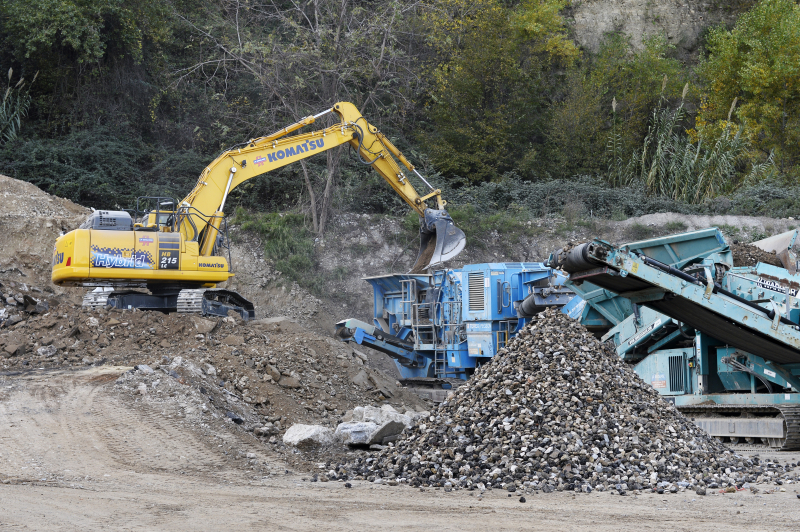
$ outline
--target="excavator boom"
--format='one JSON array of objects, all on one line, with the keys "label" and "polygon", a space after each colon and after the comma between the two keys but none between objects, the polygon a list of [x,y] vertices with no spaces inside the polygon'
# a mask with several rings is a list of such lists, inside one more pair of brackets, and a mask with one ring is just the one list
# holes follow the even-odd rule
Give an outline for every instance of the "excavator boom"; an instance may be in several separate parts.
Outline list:
[{"label": "excavator boom", "polygon": [[[355,149],[362,163],[371,166],[420,216],[420,250],[412,272],[418,273],[458,255],[465,245],[465,234],[456,227],[445,209],[446,203],[441,197],[441,191],[433,188],[398,149],[374,126],[368,123],[351,103],[339,102],[330,109],[316,115],[307,117],[271,135],[251,140],[245,145],[224,152],[204,170],[194,188],[179,204],[189,210],[182,220],[181,231],[188,240],[198,239],[205,226],[212,217],[220,218],[228,194],[240,184],[257,176],[347,143]],[[289,134],[314,123],[319,117],[332,112],[339,116],[340,123],[322,130],[289,136]],[[397,159],[410,172],[419,177],[429,188],[429,194],[420,196],[399,165]],[[207,231],[203,241],[216,236],[216,231]],[[210,254],[211,246],[201,244],[201,250]]]}]

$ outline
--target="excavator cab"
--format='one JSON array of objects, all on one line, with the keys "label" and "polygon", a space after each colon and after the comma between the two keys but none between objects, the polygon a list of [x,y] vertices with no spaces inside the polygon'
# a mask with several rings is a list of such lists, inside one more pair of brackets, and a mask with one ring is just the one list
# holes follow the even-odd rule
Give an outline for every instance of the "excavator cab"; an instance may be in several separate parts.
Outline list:
[{"label": "excavator cab", "polygon": [[161,232],[164,231],[173,232],[176,230],[175,223],[175,199],[167,197],[152,197],[147,196],[137,198],[136,212],[137,216],[141,216],[138,223],[135,224],[136,230],[153,231]]}]

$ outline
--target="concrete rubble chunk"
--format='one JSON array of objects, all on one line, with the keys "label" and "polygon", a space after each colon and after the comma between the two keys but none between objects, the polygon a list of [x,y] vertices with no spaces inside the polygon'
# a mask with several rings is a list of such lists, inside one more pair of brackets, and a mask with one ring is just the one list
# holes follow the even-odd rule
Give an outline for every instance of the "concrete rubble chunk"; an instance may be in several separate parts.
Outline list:
[{"label": "concrete rubble chunk", "polygon": [[390,406],[387,408],[383,407],[379,408],[371,406],[357,407],[353,409],[352,419],[356,422],[371,422],[377,425],[382,425],[390,421],[400,423],[404,428],[413,426],[413,419],[397,412]]},{"label": "concrete rubble chunk", "polygon": [[300,388],[301,384],[299,380],[294,377],[290,376],[282,376],[278,382],[279,385],[286,388]]},{"label": "concrete rubble chunk", "polygon": [[351,379],[352,383],[360,387],[368,390],[374,387],[374,386],[366,370],[362,369]]},{"label": "concrete rubble chunk", "polygon": [[269,376],[276,382],[278,382],[281,378],[281,374],[280,372],[275,366],[271,365],[267,365],[266,370]]},{"label": "concrete rubble chunk", "polygon": [[339,424],[335,431],[336,440],[348,445],[369,445],[372,441],[371,436],[380,428],[377,424],[370,422],[345,422]]},{"label": "concrete rubble chunk", "polygon": [[284,444],[291,445],[301,449],[309,449],[321,446],[327,446],[335,442],[334,433],[330,428],[318,425],[293,424],[285,433],[283,437]]},{"label": "concrete rubble chunk", "polygon": [[217,326],[217,322],[207,319],[195,316],[191,316],[191,320],[195,329],[201,334],[208,334],[212,332],[215,328]]},{"label": "concrete rubble chunk", "polygon": [[349,445],[358,445],[379,444],[383,443],[385,439],[394,437],[400,434],[407,428],[411,428],[414,424],[414,419],[398,412],[388,404],[380,408],[372,406],[357,407],[345,415],[345,421],[337,426],[336,433],[340,441]]},{"label": "concrete rubble chunk", "polygon": [[9,344],[4,347],[4,351],[7,356],[15,356],[22,353],[23,349],[23,346],[16,344]]},{"label": "concrete rubble chunk", "polygon": [[244,341],[243,337],[238,335],[230,335],[223,339],[223,343],[234,347],[243,345]]},{"label": "concrete rubble chunk", "polygon": [[365,363],[369,361],[367,355],[355,349],[353,349],[353,353],[356,357],[360,359]]},{"label": "concrete rubble chunk", "polygon": [[40,347],[36,350],[38,355],[44,357],[48,357],[48,358],[53,356],[57,353],[58,349],[52,345]]}]

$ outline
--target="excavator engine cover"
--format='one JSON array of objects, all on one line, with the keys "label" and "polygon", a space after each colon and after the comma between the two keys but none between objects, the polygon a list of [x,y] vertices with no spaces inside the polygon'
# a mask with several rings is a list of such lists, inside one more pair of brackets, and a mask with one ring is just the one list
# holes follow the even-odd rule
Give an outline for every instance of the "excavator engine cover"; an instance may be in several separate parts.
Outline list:
[{"label": "excavator engine cover", "polygon": [[125,211],[111,211],[99,210],[94,212],[78,227],[81,229],[87,229],[113,231],[133,231],[133,221],[130,214]]},{"label": "excavator engine cover", "polygon": [[426,209],[424,219],[421,219],[420,230],[420,249],[415,263],[410,273],[422,273],[435,265],[440,264],[458,255],[465,246],[466,240],[464,232],[455,226],[451,217],[445,210]]}]

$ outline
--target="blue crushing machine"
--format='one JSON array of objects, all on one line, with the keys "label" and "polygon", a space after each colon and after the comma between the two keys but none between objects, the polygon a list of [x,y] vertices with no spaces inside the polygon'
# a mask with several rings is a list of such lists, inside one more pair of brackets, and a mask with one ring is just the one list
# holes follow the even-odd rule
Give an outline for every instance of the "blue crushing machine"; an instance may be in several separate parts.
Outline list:
[{"label": "blue crushing machine", "polygon": [[612,326],[603,338],[612,340],[619,356],[634,366],[636,373],[713,436],[734,445],[763,446],[783,450],[800,449],[800,304],[797,298],[800,280],[791,251],[797,233],[783,235],[783,245],[775,249],[786,268],[760,263],[753,266],[734,267],[732,253],[718,230],[711,229],[618,246],[599,240],[565,248],[552,255],[547,265],[561,268],[570,275],[567,285],[586,300],[582,320],[600,316]]},{"label": "blue crushing machine", "polygon": [[434,270],[431,274],[394,274],[367,278],[374,292],[373,324],[349,318],[336,324],[336,334],[340,339],[368,346],[393,358],[403,378],[416,384],[435,383],[449,388],[451,379],[465,380],[484,362],[494,356],[525,324],[529,318],[549,306],[568,307],[575,294],[565,287],[566,275],[542,263],[490,263],[469,265],[459,269]]}]

